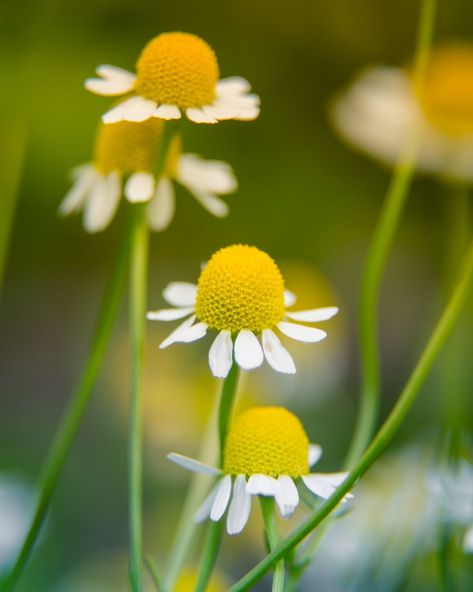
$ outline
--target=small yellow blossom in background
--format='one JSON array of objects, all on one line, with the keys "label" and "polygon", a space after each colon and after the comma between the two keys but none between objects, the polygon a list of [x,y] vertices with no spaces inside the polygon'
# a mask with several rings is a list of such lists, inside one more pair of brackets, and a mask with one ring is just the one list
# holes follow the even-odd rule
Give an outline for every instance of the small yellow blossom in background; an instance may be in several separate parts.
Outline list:
[{"label": "small yellow blossom in background", "polygon": [[[153,311],[148,313],[149,320],[172,321],[187,317],[179,327],[161,343],[160,347],[164,348],[176,342],[188,343],[204,337],[209,328],[219,332],[209,351],[209,364],[214,377],[226,377],[233,363],[233,354],[237,365],[244,369],[249,370],[259,367],[265,359],[275,371],[294,375],[296,367],[289,353],[282,345],[274,329],[293,339],[305,342],[319,342],[328,335],[323,331],[303,324],[325,321],[337,314],[338,307],[328,307],[298,311],[287,310],[296,300],[295,295],[285,289],[282,276],[277,266],[270,256],[255,247],[246,245],[233,245],[218,250],[203,268],[197,285],[186,282],[173,282],[165,289],[163,296],[174,308]],[[258,337],[261,333],[261,345]]]},{"label": "small yellow blossom in background", "polygon": [[97,232],[107,227],[115,214],[123,191],[127,200],[132,203],[148,202],[148,219],[150,227],[157,231],[164,230],[172,220],[175,208],[174,180],[184,186],[205,209],[219,218],[228,215],[228,205],[217,196],[234,192],[237,188],[237,182],[230,166],[226,162],[205,160],[194,154],[183,154],[181,136],[176,133],[170,144],[163,173],[158,179],[153,171],[162,141],[164,122],[158,119],[149,119],[140,124],[124,121],[107,125],[101,123],[97,131],[93,162],[77,167],[73,172],[73,185],[60,207],[60,214],[65,215],[84,210],[84,228],[89,232]]},{"label": "small yellow blossom in background", "polygon": [[245,79],[238,77],[219,79],[220,75],[217,59],[213,50],[204,40],[195,35],[181,32],[171,32],[158,35],[147,44],[138,58],[135,75],[120,68],[108,65],[99,66],[96,71],[99,77],[86,80],[85,85],[87,89],[96,94],[108,96],[131,95],[120,104],[114,107],[103,116],[104,123],[114,123],[125,120],[138,122],[154,118],[169,120],[181,118],[183,111],[190,120],[199,123],[215,123],[225,119],[254,120],[259,114],[259,97],[249,93],[250,85]]},{"label": "small yellow blossom in background", "polygon": [[420,170],[449,178],[473,181],[473,44],[450,42],[434,48],[426,68],[423,84],[418,90],[414,88],[410,68],[374,67],[368,68],[357,77],[350,87],[336,98],[331,111],[334,124],[341,136],[351,144],[372,156],[391,165],[396,163],[416,130],[420,136],[417,165]]}]

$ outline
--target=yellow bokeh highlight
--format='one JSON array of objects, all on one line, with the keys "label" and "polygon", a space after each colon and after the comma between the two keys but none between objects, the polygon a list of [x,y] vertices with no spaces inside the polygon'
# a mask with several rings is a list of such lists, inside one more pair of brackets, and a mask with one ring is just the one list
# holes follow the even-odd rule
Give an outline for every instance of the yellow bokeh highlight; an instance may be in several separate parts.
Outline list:
[{"label": "yellow bokeh highlight", "polygon": [[[195,590],[198,578],[198,574],[197,569],[188,569],[181,574],[172,592],[194,592]],[[206,588],[206,592],[225,592],[228,588],[228,584],[218,573],[214,573]]]},{"label": "yellow bokeh highlight", "polygon": [[464,43],[451,43],[440,46],[433,50],[427,65],[422,86],[419,92],[419,99],[423,112],[432,125],[444,133],[455,136],[463,136],[473,134],[473,45]]},{"label": "yellow bokeh highlight", "polygon": [[196,306],[197,317],[214,329],[235,332],[245,329],[258,332],[266,328],[274,327],[284,317],[284,282],[278,267],[270,256],[255,247],[244,245],[235,245],[218,250],[212,257],[201,273],[198,283]]},{"label": "yellow bokeh highlight", "polygon": [[177,32],[160,34],[150,41],[143,50],[137,62],[137,71],[136,90],[138,94],[159,104],[166,104],[175,105],[183,109],[191,107],[201,107],[212,103],[215,97],[215,90],[219,75],[219,69],[216,56],[211,47],[202,39],[192,34]]},{"label": "yellow bokeh highlight", "polygon": [[308,474],[309,470],[308,462],[309,440],[299,419],[285,408],[279,407],[254,407],[241,414],[233,423],[227,437],[225,450],[224,473],[233,475],[242,474],[248,476],[254,474],[262,474],[275,477],[286,475],[295,478]]}]

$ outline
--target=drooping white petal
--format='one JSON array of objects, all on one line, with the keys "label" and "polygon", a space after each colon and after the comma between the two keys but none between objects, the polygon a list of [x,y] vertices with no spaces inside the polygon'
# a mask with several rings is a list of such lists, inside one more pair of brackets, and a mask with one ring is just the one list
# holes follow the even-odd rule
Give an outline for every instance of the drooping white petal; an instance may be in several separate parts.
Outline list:
[{"label": "drooping white petal", "polygon": [[232,486],[232,480],[230,475],[226,475],[219,481],[218,487],[214,501],[211,510],[210,515],[211,521],[218,521],[223,515],[227,507],[229,500],[231,492]]},{"label": "drooping white petal", "polygon": [[272,330],[267,329],[262,331],[262,342],[264,354],[271,367],[277,371],[288,374],[293,374],[297,371],[293,360],[290,354],[282,345],[279,339]]},{"label": "drooping white petal", "polygon": [[116,123],[120,121],[141,122],[149,119],[152,115],[156,108],[156,103],[148,99],[145,99],[139,96],[134,96],[124,101],[104,114],[102,117],[103,123]]},{"label": "drooping white petal", "polygon": [[284,303],[285,307],[291,307],[296,302],[297,298],[297,296],[292,292],[288,290],[284,290]]},{"label": "drooping white petal", "polygon": [[287,317],[293,320],[304,322],[318,322],[327,320],[331,318],[336,315],[339,311],[338,307],[326,307],[322,308],[318,308],[309,310],[292,312],[286,312]]},{"label": "drooping white petal", "polygon": [[218,488],[219,484],[218,482],[212,489],[208,495],[204,500],[197,510],[194,516],[194,523],[200,523],[209,518],[210,516],[211,509],[213,505]]},{"label": "drooping white petal", "polygon": [[208,325],[202,322],[199,322],[194,325],[184,328],[178,335],[174,337],[174,342],[189,343],[198,340],[205,336],[207,331]]},{"label": "drooping white petal", "polygon": [[209,212],[213,215],[217,217],[222,218],[227,216],[229,212],[229,206],[222,200],[218,197],[209,193],[204,193],[193,190],[191,193],[200,204]]},{"label": "drooping white petal", "polygon": [[[324,499],[329,499],[339,484],[334,484],[330,477],[329,473],[327,479],[327,475],[322,473],[313,473],[302,477],[302,479],[307,488],[315,494]],[[354,497],[351,493],[347,493],[342,500],[344,502]]]},{"label": "drooping white petal", "polygon": [[311,473],[316,475],[323,480],[337,488],[340,485],[345,481],[349,474],[348,472],[336,472],[332,473]]},{"label": "drooping white petal", "polygon": [[97,175],[88,200],[85,206],[84,213],[84,226],[87,232],[94,233],[102,230],[107,227],[114,215],[118,206],[120,197],[121,189],[120,178],[117,172],[113,172],[106,175]]},{"label": "drooping white petal", "polygon": [[250,476],[246,485],[246,492],[252,495],[275,496],[277,494],[279,487],[278,481],[274,478],[266,475],[260,474],[255,474]]},{"label": "drooping white petal", "polygon": [[216,88],[216,92],[219,96],[227,94],[233,95],[244,94],[250,91],[251,87],[250,83],[245,79],[241,77],[237,76],[233,76],[222,79],[217,82]]},{"label": "drooping white petal", "polygon": [[309,467],[311,467],[315,465],[320,459],[322,455],[322,448],[320,445],[316,444],[310,444],[309,447],[308,461]]},{"label": "drooping white petal", "polygon": [[132,203],[142,203],[150,200],[153,195],[155,182],[154,176],[150,173],[146,172],[136,172],[129,177],[125,185],[124,193],[127,199]]},{"label": "drooping white petal", "polygon": [[74,181],[73,185],[66,195],[59,207],[59,213],[63,216],[79,211],[84,205],[89,191],[93,185],[95,179],[98,174],[92,165],[86,165],[77,170],[74,176]]},{"label": "drooping white petal", "polygon": [[96,70],[97,74],[102,78],[90,78],[85,81],[85,88],[93,93],[105,96],[110,96],[121,95],[130,92],[133,88],[135,84],[135,75],[121,68],[109,65],[101,65]]},{"label": "drooping white petal", "polygon": [[217,336],[213,342],[209,352],[209,365],[213,375],[218,378],[225,378],[228,374],[231,368],[233,361],[233,344],[230,331],[222,330]]},{"label": "drooping white petal", "polygon": [[275,498],[276,502],[278,505],[283,518],[288,518],[293,514],[295,509],[299,503],[299,494],[296,486],[292,479],[288,476],[281,475],[278,479],[279,486]]},{"label": "drooping white petal", "polygon": [[163,349],[176,342],[178,339],[181,333],[191,327],[195,320],[195,315],[192,315],[177,327],[160,345],[158,348]]},{"label": "drooping white petal", "polygon": [[232,535],[240,533],[244,528],[247,523],[251,510],[251,496],[246,490],[246,480],[244,475],[238,475],[235,480],[233,487],[233,493],[227,517],[227,521],[226,525],[228,534]]},{"label": "drooping white petal", "polygon": [[206,114],[202,109],[196,108],[187,108],[186,113],[187,117],[192,121],[198,123],[204,123],[211,124],[218,123],[218,120]]},{"label": "drooping white petal", "polygon": [[96,74],[103,78],[121,80],[127,80],[130,82],[136,80],[136,76],[130,71],[120,67],[108,64],[100,64],[96,69]]},{"label": "drooping white petal", "polygon": [[223,161],[205,160],[194,154],[184,154],[179,158],[176,176],[177,180],[191,191],[198,191],[216,194],[225,194],[234,192],[237,188],[237,181],[233,173],[232,167]]},{"label": "drooping white petal", "polygon": [[181,112],[177,106],[165,104],[161,104],[154,112],[153,115],[154,117],[167,120],[175,120],[181,118]]},{"label": "drooping white petal", "polygon": [[166,456],[169,460],[190,471],[202,474],[215,475],[220,475],[221,471],[218,469],[196,460],[180,454],[176,453],[170,453]]},{"label": "drooping white petal", "polygon": [[152,198],[148,207],[148,219],[151,228],[156,231],[161,231],[167,228],[173,218],[175,209],[175,198],[173,185],[170,180],[162,176],[158,183],[154,197]]},{"label": "drooping white petal", "polygon": [[163,298],[170,304],[176,307],[187,307],[195,305],[197,293],[197,287],[195,284],[188,282],[181,282],[178,281],[169,283],[163,292]]},{"label": "drooping white petal", "polygon": [[277,325],[281,332],[287,336],[299,341],[311,343],[318,342],[324,339],[327,335],[327,333],[319,329],[293,323],[282,321]]},{"label": "drooping white petal", "polygon": [[262,348],[257,338],[252,331],[246,330],[241,330],[238,334],[235,343],[234,349],[235,355],[235,360],[240,367],[244,369],[249,370],[259,367],[263,363],[264,357]]},{"label": "drooping white petal", "polygon": [[194,312],[194,307],[188,307],[184,308],[178,308],[162,309],[154,311],[149,311],[146,316],[148,320],[161,321],[172,321],[180,319],[185,317],[189,315]]}]

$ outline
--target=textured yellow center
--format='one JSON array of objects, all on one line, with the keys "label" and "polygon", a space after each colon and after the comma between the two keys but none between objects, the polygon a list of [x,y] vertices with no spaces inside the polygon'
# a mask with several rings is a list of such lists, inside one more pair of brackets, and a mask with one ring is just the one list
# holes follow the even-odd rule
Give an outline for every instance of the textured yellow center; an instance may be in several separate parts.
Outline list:
[{"label": "textured yellow center", "polygon": [[281,407],[254,407],[245,412],[235,420],[227,436],[225,451],[224,472],[228,474],[242,474],[246,475],[261,474],[276,477],[280,475],[286,475],[296,478],[309,473],[308,461],[309,441],[302,425],[298,418],[286,409]]},{"label": "textured yellow center", "polygon": [[136,89],[138,94],[161,104],[175,105],[183,109],[211,104],[215,96],[215,89],[219,76],[219,70],[216,57],[210,46],[200,38],[192,34],[176,32],[161,34],[150,41],[143,50],[137,62],[137,74]]},{"label": "textured yellow center", "polygon": [[444,133],[456,136],[461,136],[473,134],[473,45],[461,44],[449,44],[435,50],[432,54],[426,69],[424,80],[419,96],[420,103],[426,117],[434,126]]},{"label": "textured yellow center", "polygon": [[265,253],[254,247],[243,245],[235,245],[218,250],[212,257],[201,273],[198,283],[196,306],[197,317],[214,329],[235,332],[246,329],[258,332],[266,328],[271,328],[281,321],[284,315],[284,285],[281,273],[273,260]]}]

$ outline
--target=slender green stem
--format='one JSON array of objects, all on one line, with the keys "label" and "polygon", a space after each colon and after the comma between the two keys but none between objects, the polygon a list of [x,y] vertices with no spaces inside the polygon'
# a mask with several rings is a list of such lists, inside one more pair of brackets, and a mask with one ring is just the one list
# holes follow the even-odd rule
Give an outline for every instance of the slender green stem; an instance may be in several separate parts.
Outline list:
[{"label": "slender green stem", "polygon": [[[265,533],[269,550],[270,551],[276,549],[280,541],[279,533],[278,533],[275,516],[275,505],[274,498],[260,497],[261,506],[265,528]],[[272,592],[284,592],[285,586],[285,574],[284,561],[283,559],[275,563],[272,586]]]},{"label": "slender green stem", "polygon": [[131,387],[129,439],[129,493],[130,547],[130,579],[133,592],[142,592],[141,568],[142,546],[142,380],[144,356],[146,300],[149,234],[146,213],[146,207],[143,203],[135,207],[135,224],[132,243],[130,286],[131,375]]},{"label": "slender green stem", "polygon": [[[219,406],[218,417],[219,439],[219,452],[220,466],[223,467],[224,461],[225,443],[238,385],[239,369],[235,362],[232,366],[228,375],[223,382]],[[196,588],[196,592],[204,592],[211,577],[218,555],[222,533],[223,525],[222,521],[217,522],[212,522],[209,526],[207,537],[205,543],[200,566]]]},{"label": "slender green stem", "polygon": [[112,329],[118,313],[127,275],[131,241],[131,225],[125,236],[112,273],[106,288],[98,317],[90,351],[85,367],[59,426],[42,471],[42,476],[38,487],[39,495],[38,500],[28,532],[10,573],[1,588],[3,592],[9,592],[13,590],[23,570],[38,536],[58,480],[64,466],[68,454],[82,419],[91,395],[92,389],[103,361]]},{"label": "slender green stem", "polygon": [[158,571],[158,569],[155,563],[151,557],[146,555],[144,558],[144,561],[152,580],[157,592],[164,592],[167,590],[161,576]]},{"label": "slender green stem", "polygon": [[284,557],[307,536],[323,521],[338,504],[344,496],[379,457],[393,438],[411,408],[439,353],[450,333],[466,301],[470,291],[473,275],[473,242],[465,260],[460,278],[453,293],[421,355],[414,369],[395,406],[368,448],[361,458],[353,468],[345,481],[339,486],[331,497],[323,503],[317,511],[303,523],[273,551],[238,582],[231,587],[229,592],[242,592],[249,589],[280,559]]},{"label": "slender green stem", "polygon": [[[407,140],[407,146],[401,157],[389,186],[385,202],[381,211],[369,249],[361,288],[359,318],[360,334],[361,380],[360,407],[356,425],[346,464],[349,468],[358,460],[369,442],[375,429],[378,414],[380,390],[380,367],[377,341],[378,327],[378,305],[381,282],[389,253],[401,217],[413,176],[418,148],[418,130],[415,129]],[[414,71],[414,88],[420,92],[425,69],[427,65],[435,20],[437,0],[423,0],[419,23]]]}]

